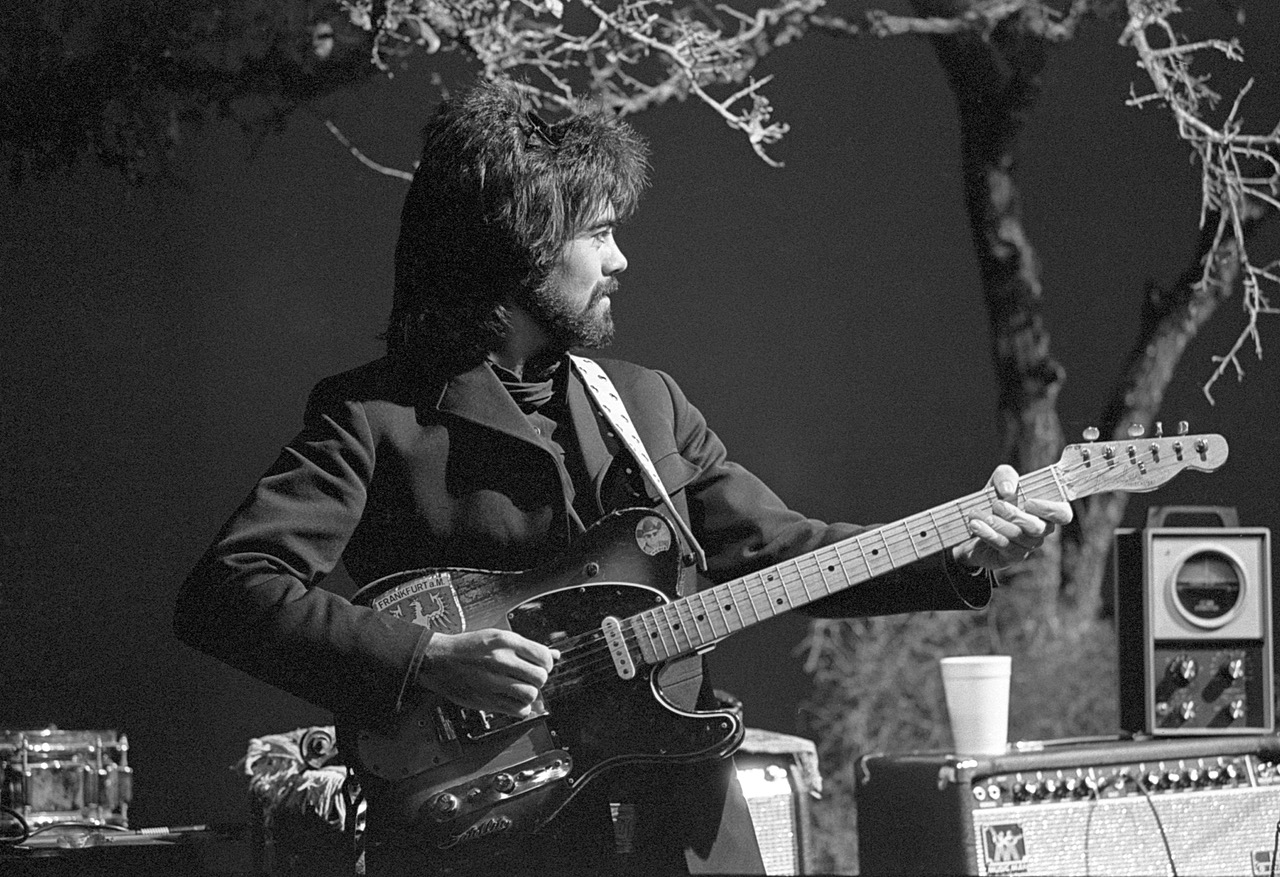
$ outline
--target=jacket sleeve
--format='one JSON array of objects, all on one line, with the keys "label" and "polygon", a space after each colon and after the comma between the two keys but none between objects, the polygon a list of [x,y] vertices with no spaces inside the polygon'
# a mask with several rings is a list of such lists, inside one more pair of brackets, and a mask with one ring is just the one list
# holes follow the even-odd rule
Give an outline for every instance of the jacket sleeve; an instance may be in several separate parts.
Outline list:
[{"label": "jacket sleeve", "polygon": [[362,405],[325,391],[323,382],[310,396],[302,432],[291,441],[226,524],[183,585],[174,612],[174,632],[179,639],[259,679],[340,714],[386,715],[395,710],[401,688],[430,636],[426,629],[351,603],[339,595],[315,586],[334,568],[362,513],[375,462],[375,439]]},{"label": "jacket sleeve", "polygon": [[[869,528],[847,523],[828,524],[793,511],[754,474],[727,459],[726,448],[668,374],[659,372],[671,396],[677,445],[681,456],[700,472],[685,488],[691,525],[708,556],[708,574],[714,583],[727,581],[857,535]],[[816,617],[850,617],[936,609],[977,608],[988,602],[992,583],[990,576],[971,577],[948,560],[950,552],[944,551],[878,576],[871,587],[851,588],[801,607],[799,611]]]}]

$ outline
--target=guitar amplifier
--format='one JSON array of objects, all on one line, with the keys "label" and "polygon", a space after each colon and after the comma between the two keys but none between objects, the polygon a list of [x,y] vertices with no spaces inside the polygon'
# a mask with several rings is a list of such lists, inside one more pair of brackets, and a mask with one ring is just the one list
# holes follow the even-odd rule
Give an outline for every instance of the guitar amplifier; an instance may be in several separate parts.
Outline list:
[{"label": "guitar amplifier", "polygon": [[860,871],[865,874],[910,873],[989,875],[1153,875],[1157,874],[1270,875],[1280,818],[1280,737],[1263,735],[1248,737],[1163,738],[1135,741],[1022,743],[1005,755],[965,760],[946,753],[877,754],[862,757],[857,764],[857,829]]},{"label": "guitar amplifier", "polygon": [[821,785],[815,744],[809,739],[747,727],[744,743],[734,755],[738,779],[749,808],[767,875],[796,875],[812,873],[812,849],[810,841],[810,800],[819,796]]}]

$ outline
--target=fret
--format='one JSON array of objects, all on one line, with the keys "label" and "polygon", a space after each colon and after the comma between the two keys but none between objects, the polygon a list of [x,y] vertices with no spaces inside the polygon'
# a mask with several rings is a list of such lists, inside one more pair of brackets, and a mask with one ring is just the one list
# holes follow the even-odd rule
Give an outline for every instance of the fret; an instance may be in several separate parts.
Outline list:
[{"label": "fret", "polygon": [[885,534],[885,528],[882,527],[875,531],[880,537],[881,542],[884,548],[885,555],[890,569],[896,568],[897,565],[893,558],[892,551]]},{"label": "fret", "polygon": [[645,613],[642,612],[627,620],[631,630],[636,639],[637,646],[645,663],[654,664],[658,658],[657,653],[649,639],[645,623],[646,618]]},{"label": "fret", "polygon": [[912,531],[913,529],[909,522],[904,522],[902,528],[908,538],[908,543],[917,561],[923,556],[920,550],[916,545],[915,536]]},{"label": "fret", "polygon": [[861,537],[855,537],[853,545],[867,570],[867,578],[874,578],[875,574],[870,564],[867,553],[861,543]]},{"label": "fret", "polygon": [[740,581],[742,582],[748,604],[755,618],[755,622],[761,621],[761,615],[756,607],[755,600],[751,592],[750,579],[754,578],[759,579],[759,574],[754,574],[756,575],[744,577]]},{"label": "fret", "polygon": [[[775,598],[771,596],[770,605],[770,611],[775,615],[794,608],[794,604],[791,593],[791,587],[788,583],[788,577],[783,569],[784,565],[780,564],[773,569],[777,570],[776,579],[778,586],[777,590],[780,596]],[[805,574],[800,570],[798,560],[787,561],[785,566],[790,567],[793,575],[803,580]]]},{"label": "fret", "polygon": [[[666,616],[666,605],[651,610],[654,614],[654,622],[661,642],[669,657],[679,654],[679,647],[673,633],[670,629]],[[670,646],[666,643],[670,638]]]},{"label": "fret", "polygon": [[[799,576],[799,582],[804,591],[805,603],[813,602],[813,597],[808,585],[806,576],[802,572]],[[825,575],[823,568],[823,561],[815,555],[819,576],[822,581],[823,589],[830,594],[830,589],[826,582]],[[798,565],[798,561],[794,561]]]},{"label": "fret", "polygon": [[710,604],[706,592],[699,591],[695,593],[701,606],[699,627],[700,631],[704,621],[708,631],[704,636],[706,642],[717,641],[721,636],[716,632],[715,621],[718,614],[713,600]]},{"label": "fret", "polygon": [[[828,575],[835,572],[834,568],[838,568],[838,557],[833,550],[825,550],[822,557],[815,554],[814,558],[816,563],[818,576],[814,580],[815,587],[821,585],[821,596],[825,596],[834,592],[828,579]],[[809,589],[808,585],[803,582],[805,589],[805,595],[808,602],[817,599]]]},{"label": "fret", "polygon": [[746,628],[746,621],[742,617],[738,597],[731,585],[722,585],[715,588],[724,595],[717,601],[724,613],[722,616],[732,632]]},{"label": "fret", "polygon": [[673,653],[668,649],[661,636],[662,627],[654,616],[654,612],[650,610],[640,614],[645,630],[645,640],[653,650],[656,662],[671,657]]},{"label": "fret", "polygon": [[705,620],[705,612],[699,612],[694,600],[696,593],[678,601],[687,608],[689,623],[692,627],[691,638],[694,642],[695,649],[705,644],[708,639],[704,626]]},{"label": "fret", "polygon": [[[678,603],[671,603],[662,607],[665,616],[677,647],[677,654],[691,650],[692,644],[687,632],[683,630],[683,623],[680,617]],[[679,641],[682,635],[686,644],[681,648]]]},{"label": "fret", "polygon": [[785,588],[781,580],[779,567],[775,566],[754,574],[760,581],[766,603],[772,615],[775,598],[774,593],[780,588]]},{"label": "fret", "polygon": [[943,537],[942,527],[938,522],[934,510],[930,509],[925,513],[928,515],[935,540],[938,544],[937,551],[945,548],[946,543]]}]

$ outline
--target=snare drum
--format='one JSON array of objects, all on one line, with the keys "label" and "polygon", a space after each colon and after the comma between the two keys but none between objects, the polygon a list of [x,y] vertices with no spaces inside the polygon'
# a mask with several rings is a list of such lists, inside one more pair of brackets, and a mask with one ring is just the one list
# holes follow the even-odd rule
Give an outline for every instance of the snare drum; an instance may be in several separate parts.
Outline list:
[{"label": "snare drum", "polygon": [[23,731],[0,731],[0,805],[20,814],[30,828],[61,822],[81,822],[127,827],[127,808],[131,798],[131,771],[127,763],[128,739],[111,731],[64,731],[51,727],[43,730]]}]

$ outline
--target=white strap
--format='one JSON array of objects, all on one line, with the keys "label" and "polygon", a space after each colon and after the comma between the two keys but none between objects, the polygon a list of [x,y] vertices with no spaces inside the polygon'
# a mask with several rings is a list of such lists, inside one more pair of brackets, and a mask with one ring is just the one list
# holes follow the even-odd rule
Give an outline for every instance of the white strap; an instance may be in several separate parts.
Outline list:
[{"label": "white strap", "polygon": [[657,492],[696,557],[700,569],[706,573],[707,565],[705,554],[689,527],[677,511],[636,431],[628,414],[610,379],[596,361],[571,354],[570,358],[589,393],[626,448],[636,460],[647,479]]}]

